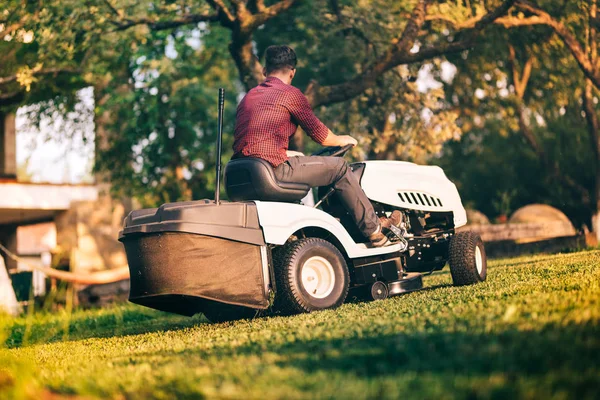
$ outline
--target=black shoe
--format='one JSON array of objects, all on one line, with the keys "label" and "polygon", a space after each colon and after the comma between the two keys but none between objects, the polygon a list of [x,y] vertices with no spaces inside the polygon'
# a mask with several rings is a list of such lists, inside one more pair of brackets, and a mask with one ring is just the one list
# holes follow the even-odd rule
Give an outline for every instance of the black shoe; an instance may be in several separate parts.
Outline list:
[{"label": "black shoe", "polygon": [[382,247],[391,244],[390,240],[388,238],[382,231],[382,226],[381,224],[373,234],[369,235],[369,239],[373,247]]},{"label": "black shoe", "polygon": [[391,225],[399,228],[403,221],[403,213],[395,209],[390,216],[391,217],[380,217],[381,227],[389,229]]}]

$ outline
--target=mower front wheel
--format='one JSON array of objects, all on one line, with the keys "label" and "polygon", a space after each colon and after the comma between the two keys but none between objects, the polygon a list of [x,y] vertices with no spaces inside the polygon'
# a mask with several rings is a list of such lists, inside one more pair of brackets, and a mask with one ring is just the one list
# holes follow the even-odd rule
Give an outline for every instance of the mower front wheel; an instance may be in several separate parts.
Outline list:
[{"label": "mower front wheel", "polygon": [[483,242],[479,234],[471,231],[458,232],[450,241],[449,252],[449,264],[453,282],[455,286],[469,285],[485,281],[487,274],[487,259]]},{"label": "mower front wheel", "polygon": [[274,309],[285,314],[307,313],[313,311],[338,307],[345,301],[349,287],[349,274],[347,265],[344,258],[338,249],[328,241],[318,238],[304,238],[289,243],[274,252],[274,269],[277,291],[274,302]]}]

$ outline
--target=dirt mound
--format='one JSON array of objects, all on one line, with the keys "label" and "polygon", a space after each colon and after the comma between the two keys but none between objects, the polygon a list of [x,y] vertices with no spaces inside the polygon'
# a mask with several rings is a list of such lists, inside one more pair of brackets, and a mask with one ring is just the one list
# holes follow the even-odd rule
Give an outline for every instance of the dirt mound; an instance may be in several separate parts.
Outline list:
[{"label": "dirt mound", "polygon": [[553,222],[561,222],[571,224],[569,218],[560,210],[551,206],[543,204],[530,204],[519,209],[514,213],[513,213],[508,222],[511,223],[530,223]]},{"label": "dirt mound", "polygon": [[487,216],[481,212],[476,210],[466,209],[468,225],[488,225],[491,223],[490,222]]}]

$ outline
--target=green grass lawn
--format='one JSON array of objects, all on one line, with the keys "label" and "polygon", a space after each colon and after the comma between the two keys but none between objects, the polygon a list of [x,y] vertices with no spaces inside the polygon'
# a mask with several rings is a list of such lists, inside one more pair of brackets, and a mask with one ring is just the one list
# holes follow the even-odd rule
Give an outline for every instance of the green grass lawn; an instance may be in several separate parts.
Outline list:
[{"label": "green grass lawn", "polygon": [[102,310],[76,311],[71,314],[36,314],[6,322],[6,349],[0,351],[0,394],[29,396],[78,395],[128,399],[165,398],[438,398],[502,399],[507,398],[600,398],[600,250],[550,256],[546,255],[491,261],[486,283],[467,287],[453,287],[448,271],[427,278],[425,283],[430,289],[378,302],[354,302],[334,310],[299,316],[266,318],[222,324],[209,324],[202,317],[186,318],[158,312],[132,305],[124,305]]}]

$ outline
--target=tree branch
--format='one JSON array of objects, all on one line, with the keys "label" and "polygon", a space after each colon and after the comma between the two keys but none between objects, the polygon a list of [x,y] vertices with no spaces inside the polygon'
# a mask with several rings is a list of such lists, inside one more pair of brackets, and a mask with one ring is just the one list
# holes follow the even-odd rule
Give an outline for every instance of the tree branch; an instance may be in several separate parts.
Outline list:
[{"label": "tree branch", "polygon": [[526,88],[531,75],[533,64],[533,59],[530,55],[527,60],[524,67],[522,72],[520,74],[517,68],[516,57],[516,53],[514,47],[509,43],[509,65],[511,69],[515,91],[519,99],[523,100]]},{"label": "tree branch", "polygon": [[466,37],[457,42],[444,43],[421,50],[415,53],[411,52],[420,30],[427,18],[426,13],[427,1],[420,0],[412,11],[411,16],[400,38],[395,40],[390,48],[352,80],[340,84],[328,86],[319,86],[315,81],[309,86],[305,94],[313,107],[344,101],[357,95],[375,84],[376,79],[385,72],[397,66],[414,63],[437,57],[442,55],[465,50],[473,46],[480,31],[507,12],[516,0],[505,0],[500,6],[472,22],[471,27],[458,32],[466,32]]},{"label": "tree branch", "polygon": [[488,25],[492,23],[497,19],[508,12],[508,10],[512,7],[516,0],[505,0],[502,4],[492,11],[485,15],[474,24],[474,29],[478,30],[482,30],[484,28]]},{"label": "tree branch", "polygon": [[476,43],[476,35],[471,35],[459,41],[443,43],[436,46],[426,48],[416,53],[411,53],[398,57],[399,65],[405,65],[420,62],[442,56],[467,50],[473,47]]},{"label": "tree branch", "polygon": [[246,7],[246,3],[244,1],[238,0],[230,0],[234,7],[236,20],[241,21],[242,21],[252,15]]},{"label": "tree branch", "polygon": [[217,11],[219,19],[222,25],[228,27],[232,27],[235,20],[235,18],[232,14],[228,8],[223,2],[222,0],[207,0],[207,2],[211,7]]},{"label": "tree branch", "polygon": [[4,27],[4,29],[0,31],[0,35],[2,35],[2,37],[9,35],[11,35],[16,31],[21,28],[22,28],[23,24],[21,23],[15,23]]},{"label": "tree branch", "polygon": [[210,22],[219,21],[219,16],[215,14],[214,15],[206,14],[189,14],[176,19],[160,21],[161,20],[154,20],[147,18],[142,18],[134,20],[130,19],[126,19],[125,22],[111,21],[116,27],[114,31],[123,31],[138,25],[147,25],[152,30],[156,31],[170,29],[191,24],[197,24],[200,22]]},{"label": "tree branch", "polygon": [[555,19],[543,10],[539,8],[535,5],[525,0],[517,0],[517,7],[525,11],[527,11],[537,16],[545,24],[551,27],[561,39],[574,57],[580,68],[584,72],[585,76],[591,80],[597,88],[600,88],[600,70],[594,66],[594,63],[587,56],[582,46],[563,23]]},{"label": "tree branch", "polygon": [[254,55],[252,41],[252,34],[257,28],[265,23],[272,18],[286,11],[293,6],[296,0],[282,0],[266,8],[262,2],[256,3],[257,9],[263,10],[255,14],[251,14],[243,2],[236,4],[236,17],[231,26],[232,32],[232,41],[229,47],[230,52],[235,62],[240,75],[241,80],[247,90],[257,85],[263,79],[262,68],[257,57]]},{"label": "tree branch", "polygon": [[522,99],[518,99],[518,120],[520,132],[526,141],[539,158],[551,176],[561,182],[567,187],[580,195],[584,205],[591,205],[591,198],[588,190],[571,177],[563,173],[556,161],[550,158],[537,139],[534,133],[526,121],[526,109]]},{"label": "tree branch", "polygon": [[595,17],[590,19],[590,23],[597,29],[600,29],[600,16],[595,16]]},{"label": "tree branch", "polygon": [[248,8],[251,12],[255,13],[258,12],[263,12],[265,8],[264,0],[249,0],[248,3]]},{"label": "tree branch", "polygon": [[248,29],[253,30],[257,28],[265,23],[272,18],[288,10],[295,4],[297,0],[282,0],[268,7],[263,7],[262,11],[258,13],[253,15],[252,19],[249,22]]},{"label": "tree branch", "polygon": [[[502,25],[506,28],[525,26],[542,25],[546,23],[538,16],[533,16],[525,18],[521,18],[513,16],[498,17],[494,22],[495,24]],[[453,19],[445,15],[440,15],[437,14],[433,15],[428,15],[426,19],[428,21],[441,21],[446,23],[456,29],[460,30],[474,28],[476,23],[480,20],[480,17],[474,17],[461,23],[458,23]]]},{"label": "tree branch", "polygon": [[338,21],[338,22],[343,24],[344,20],[343,16],[341,12],[341,9],[337,0],[329,0],[329,6],[334,14],[335,14]]},{"label": "tree branch", "polygon": [[[461,23],[457,23],[454,19],[446,15],[440,14],[432,14],[426,16],[426,21],[442,21],[448,23],[456,29],[481,29],[485,26],[491,23],[501,19],[500,17],[508,12],[508,11],[512,6],[514,2],[505,2],[491,12],[488,13],[481,16],[474,16]],[[512,17],[503,17],[507,19]]]},{"label": "tree branch", "polygon": [[[600,163],[600,123],[595,105],[594,104],[593,99],[592,82],[586,78],[585,83],[584,92],[582,97],[583,103],[583,108],[591,140],[594,153],[595,154],[597,163]],[[600,173],[597,174],[598,184],[597,191],[600,190]],[[597,201],[600,201],[600,193],[596,193]],[[597,165],[597,169],[600,170],[600,165]]]},{"label": "tree branch", "polygon": [[[66,73],[74,74],[82,72],[79,69],[64,67],[60,68],[50,68],[38,71],[32,73],[33,76],[48,75]],[[18,78],[17,74],[5,77],[0,77],[0,85],[4,85],[10,83],[15,82]]]},{"label": "tree branch", "polygon": [[121,15],[121,13],[111,4],[109,0],[103,0],[103,1],[106,5],[111,11],[115,15],[120,17]]},{"label": "tree branch", "polygon": [[507,28],[526,26],[542,25],[546,23],[540,18],[536,16],[532,16],[527,18],[509,17],[504,17],[498,18],[495,22],[496,24],[501,25]]},{"label": "tree branch", "polygon": [[391,46],[385,53],[380,56],[360,74],[351,80],[340,84],[327,86],[318,86],[315,84],[309,85],[306,94],[309,101],[313,107],[325,104],[329,104],[343,101],[353,97],[361,93],[368,88],[373,86],[380,75],[390,69],[400,64],[399,58],[409,54],[415,42],[420,29],[425,21],[427,4],[427,0],[419,0],[417,4],[414,8],[404,30],[399,38],[393,40]]},{"label": "tree branch", "polygon": [[511,69],[513,84],[515,88],[516,97],[519,132],[530,147],[535,153],[551,176],[562,183],[571,190],[577,193],[581,198],[583,203],[587,205],[591,205],[591,198],[588,190],[571,177],[563,173],[556,160],[552,159],[545,150],[533,131],[527,121],[526,108],[524,100],[524,95],[531,75],[533,63],[532,61],[533,57],[529,56],[521,73],[519,73],[516,63],[516,53],[513,46],[509,43],[509,60],[508,65]]}]

